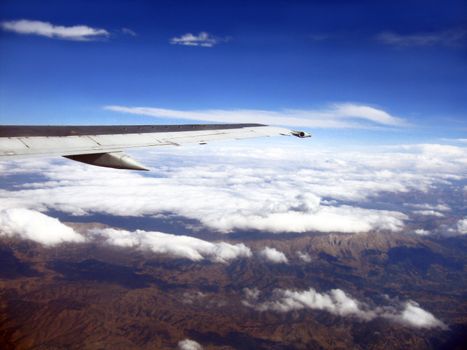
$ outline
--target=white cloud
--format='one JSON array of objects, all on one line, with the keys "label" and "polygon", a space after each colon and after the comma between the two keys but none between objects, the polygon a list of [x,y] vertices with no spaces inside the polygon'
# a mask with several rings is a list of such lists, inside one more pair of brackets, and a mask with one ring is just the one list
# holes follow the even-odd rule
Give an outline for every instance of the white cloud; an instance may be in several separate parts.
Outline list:
[{"label": "white cloud", "polygon": [[407,34],[398,34],[390,31],[381,33],[376,38],[381,42],[388,45],[404,47],[424,47],[441,45],[439,46],[461,46],[465,45],[467,37],[467,30],[463,29],[452,29],[443,31]]},{"label": "white cloud", "polygon": [[[361,208],[372,204],[372,198],[382,193],[406,193],[413,190],[427,192],[439,184],[448,184],[453,180],[460,180],[467,170],[467,152],[465,148],[439,145],[419,145],[366,149],[362,151],[323,150],[283,145],[255,147],[204,147],[202,154],[199,147],[162,148],[140,152],[134,156],[153,168],[151,172],[144,174],[92,167],[63,160],[24,160],[4,164],[0,177],[21,173],[23,176],[34,175],[31,181],[0,189],[0,208],[24,207],[41,211],[52,209],[75,215],[98,213],[127,216],[156,216],[171,213],[198,221],[205,227],[221,232],[229,232],[240,229],[273,232],[341,232],[396,231],[401,230],[407,217],[404,213],[391,211]],[[407,206],[400,207],[409,214],[414,208]]]},{"label": "white cloud", "polygon": [[3,30],[10,31],[20,34],[29,35],[36,35],[67,40],[82,41],[87,41],[105,38],[110,35],[108,31],[104,29],[90,27],[85,25],[65,26],[54,25],[48,22],[29,20],[22,20],[4,21],[0,23]]},{"label": "white cloud", "polygon": [[269,247],[266,247],[259,252],[260,256],[269,261],[273,263],[288,263],[288,260],[284,253],[277,250],[277,249]]},{"label": "white cloud", "polygon": [[466,217],[463,219],[458,221],[457,224],[457,231],[461,234],[467,234],[467,217]]},{"label": "white cloud", "polygon": [[221,110],[178,110],[148,107],[133,107],[113,105],[105,106],[104,109],[118,112],[162,118],[197,120],[216,122],[245,123],[251,123],[251,122],[276,125],[321,128],[365,128],[376,125],[398,127],[408,125],[403,119],[392,115],[381,109],[366,105],[347,103],[338,103],[322,109],[286,109],[277,111],[271,110],[249,110],[243,109]]},{"label": "white cloud", "polygon": [[35,241],[45,245],[54,245],[66,242],[84,242],[85,238],[76,232],[70,227],[63,224],[58,220],[36,211],[32,210],[17,208],[0,210],[0,235],[14,236]]},{"label": "white cloud", "polygon": [[304,309],[321,310],[340,316],[352,316],[366,321],[370,321],[379,317],[389,319],[396,322],[410,326],[420,328],[436,328],[434,327],[446,328],[445,324],[438,320],[430,313],[424,310],[416,303],[412,301],[406,302],[403,306],[393,307],[395,306],[378,307],[372,308],[368,305],[353,298],[348,295],[341,289],[333,289],[327,292],[321,293],[312,288],[302,291],[283,289],[276,289],[271,297],[264,301],[259,301],[260,297],[260,291],[244,290],[246,299],[242,302],[246,306],[254,308],[259,311],[266,311],[287,312]]},{"label": "white cloud", "polygon": [[[284,203],[285,208],[268,208],[271,210],[265,213],[258,210],[251,212],[232,212],[220,218],[222,220],[215,222],[213,221],[211,225],[221,231],[228,232],[235,228],[245,230],[252,229],[277,233],[286,232],[309,232],[313,231],[326,232],[340,232],[351,233],[366,232],[375,229],[382,230],[397,231],[401,230],[403,226],[403,221],[407,218],[404,214],[396,212],[377,210],[363,209],[350,206],[327,206],[318,204],[314,207],[306,207],[308,202],[299,196],[290,199],[299,206],[303,206],[300,211],[295,208],[293,203]],[[282,210],[279,212],[274,212],[274,210]]]},{"label": "white cloud", "polygon": [[359,302],[349,297],[341,289],[334,289],[327,293],[319,293],[311,287],[309,290],[303,291],[283,290],[279,289],[275,291],[271,300],[259,303],[254,306],[257,310],[262,311],[272,310],[280,312],[287,312],[307,308],[327,311],[336,315],[345,316],[353,315],[363,318],[368,318],[364,311],[360,310]]},{"label": "white cloud", "polygon": [[[402,313],[394,316],[397,321],[408,324],[408,325],[420,328],[432,328],[436,327],[443,328],[447,327],[439,320],[434,317],[434,315],[424,310],[415,302],[410,301],[405,304],[405,308],[403,309]],[[391,315],[385,315],[385,317],[391,318]]]},{"label": "white cloud", "polygon": [[433,210],[417,210],[413,213],[420,215],[427,216],[444,217],[444,214],[440,212]]},{"label": "white cloud", "polygon": [[415,209],[425,210],[440,211],[442,212],[451,210],[451,208],[445,204],[438,204],[434,205],[426,203],[424,204],[410,204],[410,207],[417,208]]},{"label": "white cloud", "polygon": [[183,340],[178,342],[178,346],[179,350],[202,350],[203,348],[199,343],[193,340],[189,339],[185,339]]},{"label": "white cloud", "polygon": [[178,37],[174,37],[170,39],[170,43],[174,45],[191,46],[212,47],[218,44],[219,42],[226,41],[226,39],[217,38],[206,32],[200,32],[197,36],[191,33],[187,33]]},{"label": "white cloud", "polygon": [[425,236],[430,234],[430,231],[428,231],[424,229],[417,229],[413,232],[416,234],[421,236]]},{"label": "white cloud", "polygon": [[116,246],[134,248],[172,256],[185,258],[195,261],[206,259],[222,263],[227,263],[238,258],[247,258],[252,256],[251,250],[242,243],[234,244],[223,242],[211,242],[188,236],[175,235],[159,232],[151,232],[140,230],[132,232],[124,230],[110,228],[102,229],[94,229],[88,232],[91,236],[87,239],[70,227],[51,217],[37,211],[20,208],[0,209],[0,236],[9,236],[32,240],[50,246],[66,242],[81,243],[87,241],[97,241]]},{"label": "white cloud", "polygon": [[298,258],[304,262],[308,263],[312,261],[311,257],[308,253],[300,251],[298,251],[297,254]]},{"label": "white cloud", "polygon": [[99,229],[93,230],[93,233],[104,239],[107,244],[124,247],[130,247],[189,259],[195,261],[206,259],[212,260],[216,262],[226,263],[238,258],[252,256],[251,250],[243,244],[231,244],[224,242],[218,242],[214,243],[188,236],[181,236],[159,232],[151,232],[139,230],[132,232],[124,230],[112,229]]}]

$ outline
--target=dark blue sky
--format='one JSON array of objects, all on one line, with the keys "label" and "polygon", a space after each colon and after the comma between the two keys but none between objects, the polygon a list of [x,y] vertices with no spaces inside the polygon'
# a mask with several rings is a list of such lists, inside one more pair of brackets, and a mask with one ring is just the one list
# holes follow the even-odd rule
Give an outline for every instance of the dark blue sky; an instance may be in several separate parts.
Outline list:
[{"label": "dark blue sky", "polygon": [[[322,110],[333,104],[350,103],[374,107],[405,120],[413,126],[396,130],[407,139],[460,138],[467,132],[467,5],[464,1],[125,1],[1,1],[0,18],[3,23],[22,19],[45,22],[58,26],[84,25],[105,30],[110,34],[96,40],[79,41],[21,34],[6,29],[0,32],[0,119],[2,123],[145,123],[168,122],[160,119],[118,113],[102,109],[107,105],[158,107],[172,110],[239,109],[256,109],[278,111],[285,109]],[[211,47],[172,45],[170,40],[188,33],[197,34],[205,31],[218,42]],[[352,131],[364,138],[370,134],[394,138],[394,128],[384,133],[380,131]],[[134,31],[136,36],[123,32],[122,27]],[[171,123],[182,121],[172,118]],[[336,132],[327,130],[328,136]]]}]

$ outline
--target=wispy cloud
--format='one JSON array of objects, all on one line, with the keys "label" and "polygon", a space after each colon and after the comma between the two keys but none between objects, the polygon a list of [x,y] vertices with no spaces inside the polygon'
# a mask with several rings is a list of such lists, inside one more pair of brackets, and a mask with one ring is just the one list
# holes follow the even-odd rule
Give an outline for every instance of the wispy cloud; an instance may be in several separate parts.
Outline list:
[{"label": "wispy cloud", "polygon": [[414,211],[414,213],[419,215],[426,216],[443,217],[444,217],[444,214],[440,212],[433,210],[418,210]]},{"label": "wispy cloud", "polygon": [[206,32],[201,32],[197,35],[191,33],[187,33],[178,37],[174,37],[170,39],[170,43],[174,45],[191,46],[208,47],[212,47],[222,42],[227,41],[227,38],[222,38],[216,37]]},{"label": "wispy cloud", "polygon": [[340,289],[333,289],[327,292],[321,293],[312,288],[301,291],[285,289],[276,289],[271,297],[265,300],[259,301],[260,293],[258,290],[245,290],[246,299],[242,302],[246,306],[254,308],[259,311],[266,311],[287,312],[304,309],[321,310],[340,316],[355,317],[366,321],[370,321],[377,318],[384,318],[409,326],[420,328],[433,328],[438,327],[443,329],[447,328],[445,324],[436,318],[431,313],[421,308],[415,301],[409,301],[401,305],[377,307],[371,307],[367,304],[359,301],[353,298]]},{"label": "wispy cloud", "polygon": [[124,27],[124,28],[121,29],[121,32],[124,34],[135,37],[136,35],[137,37],[137,33],[133,30],[129,28]]},{"label": "wispy cloud", "polygon": [[104,107],[104,109],[117,112],[164,118],[195,120],[218,122],[249,123],[254,122],[266,124],[277,125],[322,128],[364,128],[377,125],[382,126],[400,127],[409,124],[403,119],[395,116],[381,109],[366,105],[350,103],[338,103],[322,109],[286,109],[277,111],[271,110],[259,110],[243,109],[221,110],[205,109],[207,110],[178,110],[153,107],[133,107],[117,105],[109,105]]},{"label": "wispy cloud", "polygon": [[453,30],[407,34],[401,34],[389,31],[381,33],[375,38],[383,43],[389,45],[403,47],[409,47],[446,46],[465,46],[467,43],[467,29],[451,29]]},{"label": "wispy cloud", "polygon": [[44,36],[44,37],[78,41],[90,41],[105,38],[110,35],[108,31],[104,29],[90,27],[85,25],[65,26],[55,25],[47,22],[32,20],[24,20],[4,21],[0,24],[3,30],[14,32],[19,34]]}]

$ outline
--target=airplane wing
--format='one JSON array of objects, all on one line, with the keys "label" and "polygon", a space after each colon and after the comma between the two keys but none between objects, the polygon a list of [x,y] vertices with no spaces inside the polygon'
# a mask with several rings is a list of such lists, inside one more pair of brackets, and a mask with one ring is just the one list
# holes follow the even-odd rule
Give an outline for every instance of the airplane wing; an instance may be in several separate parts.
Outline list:
[{"label": "airplane wing", "polygon": [[140,147],[161,146],[177,146],[185,144],[205,144],[212,141],[231,139],[242,139],[276,135],[295,136],[302,138],[311,136],[307,133],[302,131],[296,131],[259,124],[197,124],[193,125],[128,125],[106,126],[26,126],[8,125],[0,126],[0,160],[4,160],[28,156],[62,156],[77,161],[99,166],[123,169],[142,170],[149,170],[121,151],[125,149]]}]

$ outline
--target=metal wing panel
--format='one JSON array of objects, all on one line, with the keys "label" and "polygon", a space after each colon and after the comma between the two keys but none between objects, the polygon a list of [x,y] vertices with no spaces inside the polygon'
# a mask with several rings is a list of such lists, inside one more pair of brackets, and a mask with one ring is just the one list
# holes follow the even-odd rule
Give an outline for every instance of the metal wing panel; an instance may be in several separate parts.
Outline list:
[{"label": "metal wing panel", "polygon": [[70,136],[52,136],[50,131],[47,136],[16,137],[12,136],[6,137],[0,137],[0,158],[8,158],[16,156],[49,155],[62,155],[62,156],[120,151],[129,148],[154,146],[175,145],[194,143],[204,143],[217,140],[238,139],[278,135],[291,135],[291,130],[260,125],[256,126],[240,126],[236,128],[229,124],[224,130],[219,125],[217,129],[209,128],[196,130],[181,127],[179,132],[176,128],[169,128],[167,133],[161,131],[155,132],[108,134],[92,134],[92,129],[88,129],[90,135]]}]

